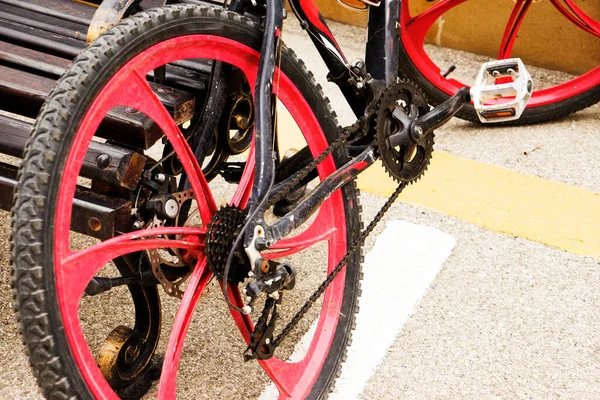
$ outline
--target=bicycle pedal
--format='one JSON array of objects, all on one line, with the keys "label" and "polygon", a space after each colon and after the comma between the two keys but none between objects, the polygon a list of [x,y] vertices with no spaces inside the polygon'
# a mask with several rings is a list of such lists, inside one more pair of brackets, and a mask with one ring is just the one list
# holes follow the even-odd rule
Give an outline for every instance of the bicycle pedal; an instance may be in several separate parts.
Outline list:
[{"label": "bicycle pedal", "polygon": [[471,87],[470,92],[474,107],[481,122],[490,123],[510,121],[519,119],[531,97],[533,86],[532,79],[520,57],[484,63],[479,72],[475,84]]}]

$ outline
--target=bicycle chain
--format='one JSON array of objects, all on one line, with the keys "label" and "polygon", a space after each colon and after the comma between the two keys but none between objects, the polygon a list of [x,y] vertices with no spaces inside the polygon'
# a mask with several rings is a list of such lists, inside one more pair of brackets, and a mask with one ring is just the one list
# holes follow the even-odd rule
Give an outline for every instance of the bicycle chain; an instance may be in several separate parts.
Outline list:
[{"label": "bicycle chain", "polygon": [[347,127],[341,128],[341,132],[337,139],[328,146],[318,157],[314,159],[307,165],[293,175],[289,183],[280,189],[278,193],[271,198],[268,203],[270,206],[281,200],[291,192],[296,190],[301,181],[307,177],[322,161],[334,151],[346,143],[347,139],[360,130],[363,130],[362,136],[366,135],[369,125],[369,121],[376,116],[378,106],[383,93],[370,103],[366,110],[364,115],[353,124]]},{"label": "bicycle chain", "polygon": [[[396,189],[366,228],[361,233],[359,237],[341,260],[288,323],[271,343],[271,347],[273,352],[304,316],[314,303],[323,293],[347,263],[348,261],[364,243],[364,242],[375,227],[381,220],[407,184],[406,182],[401,182]],[[327,147],[320,155],[299,171],[294,174],[290,182],[283,187],[268,203],[271,205],[284,198],[287,194],[296,189],[296,186],[305,178],[328,156],[335,150],[346,143],[347,139],[354,133],[359,131],[359,129],[363,129],[363,134],[367,134],[368,125],[371,119],[376,116],[380,102],[383,96],[387,91],[384,91],[368,106],[364,116],[352,125],[348,127],[343,128],[338,138]]]},{"label": "bicycle chain", "polygon": [[362,231],[358,239],[348,251],[342,259],[337,265],[335,269],[330,272],[328,276],[304,304],[300,310],[294,315],[290,321],[282,330],[279,334],[272,342],[273,351],[297,324],[311,307],[314,303],[322,294],[343,268],[349,259],[353,256],[376,226],[381,220],[402,191],[408,184],[404,182],[399,184],[395,191],[388,199],[384,205],[370,223],[366,229]]}]

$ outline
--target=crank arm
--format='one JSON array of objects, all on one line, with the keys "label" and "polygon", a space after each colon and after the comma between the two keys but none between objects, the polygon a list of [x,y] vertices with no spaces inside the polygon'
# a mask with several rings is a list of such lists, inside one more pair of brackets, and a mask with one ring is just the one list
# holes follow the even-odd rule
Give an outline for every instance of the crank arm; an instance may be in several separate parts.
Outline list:
[{"label": "crank arm", "polygon": [[[389,137],[389,146],[394,147],[407,144],[407,135],[409,136],[409,140],[416,144],[420,144],[425,137],[432,132],[445,124],[471,100],[469,89],[467,87],[463,87],[454,95],[424,115],[409,123],[407,128]],[[393,115],[402,118],[402,112],[398,112]]]},{"label": "crank arm", "polygon": [[359,174],[376,161],[375,148],[371,145],[360,154],[340,168],[321,182],[315,189],[290,212],[269,227],[268,245],[272,244],[288,235],[292,230],[304,223],[325,200],[335,191],[352,180],[356,178]]}]

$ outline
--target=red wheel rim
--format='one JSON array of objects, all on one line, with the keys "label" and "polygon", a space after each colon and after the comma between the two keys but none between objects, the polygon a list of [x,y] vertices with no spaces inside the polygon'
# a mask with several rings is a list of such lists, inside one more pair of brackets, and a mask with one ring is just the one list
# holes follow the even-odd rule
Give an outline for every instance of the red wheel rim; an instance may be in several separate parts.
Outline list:
[{"label": "red wheel rim", "polygon": [[[168,112],[152,92],[145,79],[146,73],[160,66],[180,59],[199,58],[218,60],[235,66],[243,72],[252,88],[256,79],[259,54],[251,48],[229,39],[208,35],[190,35],[161,42],[136,56],[113,76],[94,101],[79,128],[68,156],[59,189],[55,221],[54,258],[56,289],[61,314],[67,338],[77,364],[88,386],[96,398],[117,398],[97,367],[83,334],[78,315],[79,302],[87,284],[100,268],[113,259],[128,253],[155,248],[176,248],[198,251],[203,249],[205,229],[190,227],[166,227],[130,232],[79,251],[70,251],[69,230],[77,177],[90,142],[104,115],[113,107],[122,106],[132,107],[151,117],[164,132],[176,151],[195,193],[204,227],[217,209],[209,187],[191,150]],[[323,295],[323,304],[314,337],[304,359],[296,364],[274,358],[259,363],[279,388],[281,398],[305,396],[312,387],[320,371],[332,342],[340,313],[344,289],[345,275],[343,270]],[[346,250],[346,235],[343,198],[339,189],[326,201],[309,227],[297,236],[283,240],[276,244],[270,258],[277,258],[298,252],[320,241],[328,242],[328,270],[333,269]],[[177,368],[185,337],[196,305],[211,277],[204,257],[200,257],[189,281],[171,332],[159,388],[159,398],[175,398]],[[293,116],[313,154],[318,154],[327,147],[327,141],[317,120],[306,101],[287,76],[280,74],[279,87],[275,87],[281,101]],[[244,207],[251,190],[253,163],[249,161],[231,203]],[[249,318],[233,311],[233,317],[246,343],[253,326]],[[336,169],[331,155],[318,166],[319,176],[325,177]],[[230,287],[229,293],[234,303],[241,304],[241,296],[237,287]],[[182,239],[158,239],[158,235],[181,235]],[[253,160],[251,150],[249,160]]]},{"label": "red wheel rim", "polygon": [[[448,95],[452,95],[461,88],[468,85],[451,78],[447,79],[442,76],[442,72],[426,53],[424,47],[425,36],[437,19],[445,13],[468,0],[441,0],[436,4],[420,14],[413,17],[409,12],[409,1],[402,1],[401,28],[402,32],[401,39],[404,47],[412,62],[422,75],[433,85]],[[551,104],[565,100],[580,94],[600,84],[600,65],[584,74],[567,82],[541,90],[534,91],[526,108],[531,108]],[[498,59],[510,58],[512,49],[522,22],[533,0],[517,0],[506,26],[499,51]],[[591,34],[600,37],[600,23],[587,15],[571,0],[551,0],[552,4],[572,23]]]}]

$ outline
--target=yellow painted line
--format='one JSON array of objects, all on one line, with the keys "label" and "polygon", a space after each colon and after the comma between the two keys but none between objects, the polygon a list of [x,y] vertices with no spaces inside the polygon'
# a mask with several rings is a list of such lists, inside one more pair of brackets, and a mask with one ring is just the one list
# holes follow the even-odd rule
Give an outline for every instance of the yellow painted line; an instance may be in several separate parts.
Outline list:
[{"label": "yellow painted line", "polygon": [[[600,257],[600,194],[451,155],[437,150],[433,155],[432,163],[421,180],[405,189],[400,197],[402,201],[430,208],[490,230],[517,236],[575,253]],[[378,195],[389,196],[397,186],[378,163],[359,175],[358,185],[361,190]],[[285,110],[279,113],[279,132],[286,132],[280,136],[280,150],[292,148],[301,149],[306,143],[290,114]]]},{"label": "yellow painted line", "polygon": [[[400,197],[402,201],[427,207],[494,231],[521,237],[565,250],[569,252],[600,257],[600,194],[466,159],[438,151],[434,153],[432,163],[422,179],[404,190]],[[397,186],[378,163],[360,175],[358,181],[359,188],[373,194],[389,196]]]}]

